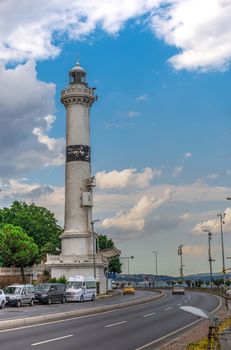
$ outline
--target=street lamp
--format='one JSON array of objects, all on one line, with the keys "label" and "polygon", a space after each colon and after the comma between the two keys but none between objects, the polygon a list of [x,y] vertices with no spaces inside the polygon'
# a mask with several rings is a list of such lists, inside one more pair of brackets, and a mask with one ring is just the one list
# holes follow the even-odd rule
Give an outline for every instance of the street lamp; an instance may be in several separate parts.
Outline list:
[{"label": "street lamp", "polygon": [[208,258],[210,269],[210,285],[212,288],[212,280],[213,282],[212,275],[212,262],[216,260],[212,259],[211,254],[211,246],[212,234],[208,229],[204,229],[203,231],[208,233]]},{"label": "street lamp", "polygon": [[95,223],[100,221],[100,219],[96,219],[91,222],[92,232],[92,239],[93,243],[92,241],[93,251],[93,265],[94,277],[96,280],[96,268],[95,253],[95,244],[94,229],[94,225]]},{"label": "street lamp", "polygon": [[225,264],[224,249],[223,232],[223,224],[225,224],[224,217],[225,219],[225,213],[223,214],[217,214],[218,219],[219,217],[220,223],[221,240],[222,256],[222,269],[224,281],[224,285],[225,283],[225,273],[226,275]]},{"label": "street lamp", "polygon": [[155,255],[155,262],[156,272],[155,283],[155,287],[157,284],[157,251],[153,251],[153,252]]},{"label": "street lamp", "polygon": [[130,256],[132,257],[120,257],[120,259],[127,259],[128,265],[128,276],[129,274],[129,261],[130,259],[134,259],[134,256]]}]

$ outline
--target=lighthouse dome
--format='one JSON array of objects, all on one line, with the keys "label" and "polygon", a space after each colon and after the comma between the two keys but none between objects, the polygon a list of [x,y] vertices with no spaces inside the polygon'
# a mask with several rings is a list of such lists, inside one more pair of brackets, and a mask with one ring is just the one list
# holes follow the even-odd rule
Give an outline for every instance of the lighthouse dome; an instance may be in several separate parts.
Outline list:
[{"label": "lighthouse dome", "polygon": [[70,84],[85,84],[86,86],[86,71],[80,65],[78,61],[75,66],[69,71],[69,80]]}]

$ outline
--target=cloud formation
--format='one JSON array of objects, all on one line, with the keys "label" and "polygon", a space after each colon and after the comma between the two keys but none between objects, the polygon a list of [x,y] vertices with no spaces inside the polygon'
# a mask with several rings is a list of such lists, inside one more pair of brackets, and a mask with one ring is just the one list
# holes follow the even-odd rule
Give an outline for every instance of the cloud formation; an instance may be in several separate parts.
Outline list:
[{"label": "cloud formation", "polygon": [[201,256],[205,255],[205,253],[206,253],[208,249],[207,246],[201,245],[191,245],[193,246],[185,245],[187,246],[183,246],[182,250],[184,255]]},{"label": "cloud formation", "polygon": [[[208,233],[203,230],[208,230],[215,234],[220,234],[221,230],[221,226],[220,217],[217,217],[217,218],[206,220],[208,221],[201,222],[195,225],[193,229],[193,234],[195,235],[199,235],[206,234]],[[224,225],[223,229],[224,233],[226,232],[230,233],[231,227],[231,208],[226,208],[226,209],[224,212],[225,216],[224,221]]]},{"label": "cloud formation", "polygon": [[180,52],[169,59],[169,63],[177,70],[181,69],[206,71],[211,70],[226,70],[230,64],[231,54],[231,47],[230,43],[231,35],[231,4],[229,0],[168,0],[161,2],[167,6],[159,7],[158,12],[153,15],[152,22],[153,31],[168,44],[176,47]]},{"label": "cloud formation", "polygon": [[100,29],[111,35],[117,34],[126,24],[130,19],[139,20],[139,25],[148,26],[156,36],[169,45],[174,46],[179,52],[169,58],[169,63],[176,69],[199,70],[203,71],[214,70],[224,70],[228,68],[231,58],[231,48],[230,44],[231,34],[231,4],[229,0],[134,0],[125,0],[121,1],[113,0],[89,0],[81,1],[53,0],[47,1],[25,0],[18,6],[18,0],[9,0],[0,3],[0,14],[1,18],[0,33],[0,60],[7,62],[12,61],[20,62],[31,59],[42,60],[57,56],[62,49],[63,40],[81,40],[94,33]]},{"label": "cloud formation", "polygon": [[106,229],[113,227],[115,227],[125,231],[130,230],[140,231],[144,229],[145,219],[150,212],[159,207],[166,202],[170,200],[172,193],[168,188],[160,197],[152,197],[144,196],[140,198],[136,205],[131,208],[127,213],[118,213],[114,218],[108,218],[104,219],[101,226]]},{"label": "cloud formation", "polygon": [[42,82],[37,79],[35,65],[34,61],[29,61],[25,64],[19,65],[15,68],[7,69],[0,63],[0,83],[2,87],[0,98],[0,146],[1,150],[0,159],[0,168],[1,176],[10,177],[17,174],[46,165],[59,165],[63,163],[64,159],[64,139],[56,139],[50,138],[47,134],[50,130],[55,118],[52,114],[54,110],[54,106],[55,84]]},{"label": "cloud formation", "polygon": [[109,189],[136,188],[141,189],[147,187],[152,179],[161,176],[161,170],[157,169],[153,169],[146,167],[143,172],[137,173],[137,169],[125,169],[121,171],[114,170],[110,172],[106,173],[105,171],[96,173],[96,178],[97,188],[102,189]]}]

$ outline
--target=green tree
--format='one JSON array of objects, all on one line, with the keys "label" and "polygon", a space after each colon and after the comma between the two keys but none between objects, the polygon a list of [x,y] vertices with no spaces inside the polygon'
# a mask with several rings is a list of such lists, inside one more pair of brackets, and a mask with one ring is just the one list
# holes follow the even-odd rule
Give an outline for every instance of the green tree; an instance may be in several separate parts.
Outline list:
[{"label": "green tree", "polygon": [[114,245],[113,241],[111,240],[113,239],[107,239],[109,238],[105,235],[101,235],[100,233],[99,238],[99,246],[100,250],[113,249]]},{"label": "green tree", "polygon": [[121,273],[122,271],[122,262],[121,264],[119,256],[116,256],[112,258],[111,257],[108,268],[109,272],[117,273]]},{"label": "green tree", "polygon": [[37,260],[39,253],[38,246],[34,242],[33,238],[28,236],[19,226],[15,226],[11,224],[5,224],[0,230],[0,253],[1,259],[5,267],[13,266],[21,268],[21,273],[23,282],[25,282],[24,267],[27,266],[32,266]]},{"label": "green tree", "polygon": [[29,236],[33,238],[35,243],[38,245],[41,254],[50,253],[54,254],[57,253],[57,248],[60,248],[60,239],[59,237],[63,230],[63,228],[57,224],[57,220],[55,219],[54,214],[47,209],[43,207],[36,206],[35,204],[29,204],[22,202],[15,201],[9,208],[4,208],[0,209],[0,227],[6,224],[11,224],[16,226],[20,226],[25,233]]},{"label": "green tree", "polygon": [[[108,268],[109,272],[117,273],[121,273],[122,271],[122,263],[120,262],[119,255],[110,259],[110,260]],[[105,235],[99,235],[99,249],[102,250],[100,251],[113,249],[114,245],[114,243],[112,239],[107,239],[109,238]]]}]

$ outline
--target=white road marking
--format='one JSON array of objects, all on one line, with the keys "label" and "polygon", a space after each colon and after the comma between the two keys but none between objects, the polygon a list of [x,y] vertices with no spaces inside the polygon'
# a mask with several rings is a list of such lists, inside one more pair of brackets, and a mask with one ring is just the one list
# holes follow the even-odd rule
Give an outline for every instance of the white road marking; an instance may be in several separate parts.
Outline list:
[{"label": "white road marking", "polygon": [[73,335],[66,335],[66,336],[55,338],[39,342],[31,344],[31,346],[35,346],[40,345],[47,343],[56,341],[71,337],[75,336]]},{"label": "white road marking", "polygon": [[142,316],[144,317],[148,317],[156,314],[156,312],[155,312],[148,314]]},{"label": "white road marking", "polygon": [[172,309],[172,307],[168,307],[163,310],[167,311],[169,310]]},{"label": "white road marking", "polygon": [[116,326],[124,323],[127,323],[127,321],[122,321],[117,323],[106,325],[105,328]]}]

